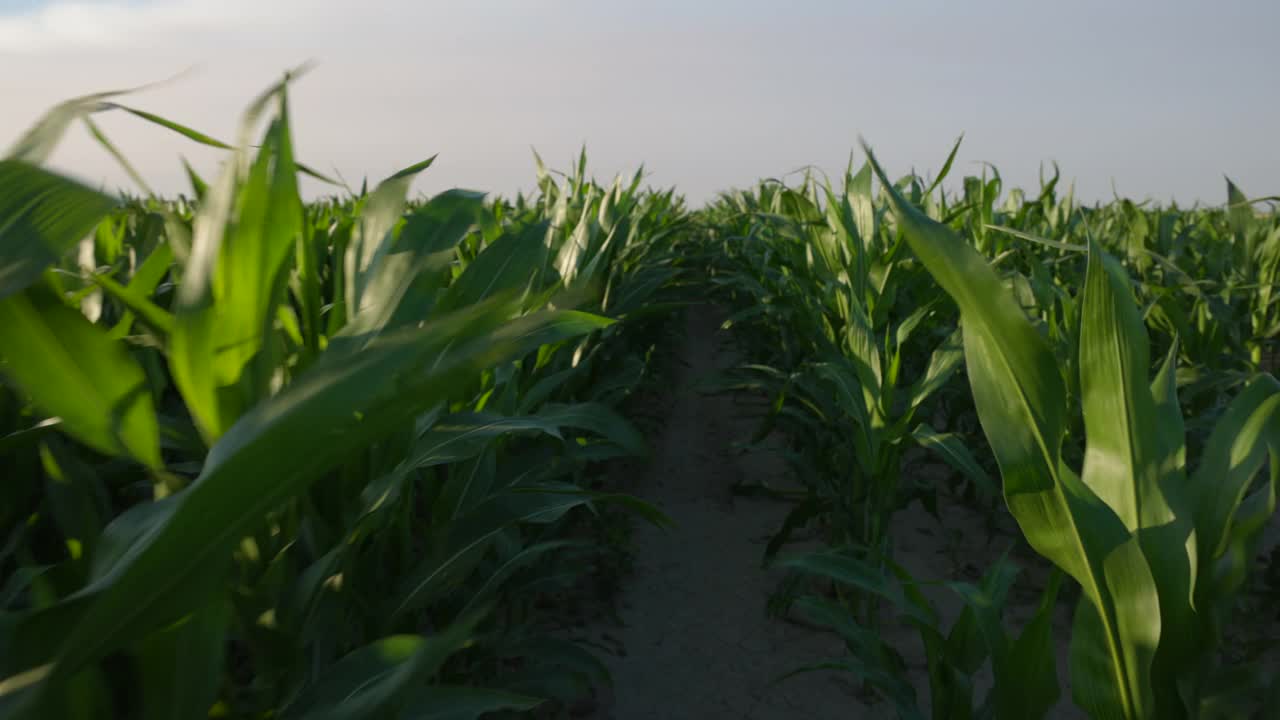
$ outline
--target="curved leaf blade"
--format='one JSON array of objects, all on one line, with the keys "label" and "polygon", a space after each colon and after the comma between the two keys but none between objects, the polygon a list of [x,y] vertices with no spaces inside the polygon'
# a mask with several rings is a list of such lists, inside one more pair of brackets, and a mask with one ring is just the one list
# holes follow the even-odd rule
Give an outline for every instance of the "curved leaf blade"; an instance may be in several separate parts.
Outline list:
[{"label": "curved leaf blade", "polygon": [[92,447],[107,454],[132,456],[154,470],[161,467],[158,424],[145,374],[123,345],[111,339],[107,333],[42,289],[0,299],[0,371],[14,379],[44,411],[61,418],[65,431]]},{"label": "curved leaf blade", "polygon": [[35,283],[42,272],[60,259],[95,228],[117,204],[116,200],[77,182],[22,161],[5,159],[0,161],[0,300]]}]

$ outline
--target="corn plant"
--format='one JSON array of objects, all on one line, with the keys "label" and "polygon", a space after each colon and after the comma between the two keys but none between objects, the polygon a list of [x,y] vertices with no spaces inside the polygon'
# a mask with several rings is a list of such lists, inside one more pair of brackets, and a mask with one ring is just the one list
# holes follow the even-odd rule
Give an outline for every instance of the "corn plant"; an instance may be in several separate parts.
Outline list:
[{"label": "corn plant", "polygon": [[[579,277],[645,302],[679,271],[648,234],[674,233],[682,214],[675,197],[580,181],[571,193],[605,241],[572,251],[554,223],[536,212],[513,218],[477,193],[450,191],[422,203],[407,204],[408,183],[431,162],[416,163],[351,200],[302,204],[296,174],[316,174],[294,159],[285,79],[253,102],[234,145],[116,102],[117,94],[92,95],[57,107],[0,164],[0,416],[5,425],[0,455],[19,474],[6,487],[0,629],[0,715],[7,717],[254,717],[475,716],[492,710],[530,710],[564,686],[564,673],[603,681],[581,649],[545,635],[529,615],[539,595],[573,582],[565,563],[588,572],[595,550],[566,536],[572,520],[601,502],[618,503],[662,523],[655,510],[629,498],[586,490],[584,476],[598,459],[644,452],[643,441],[607,404],[627,388],[595,391],[581,376],[633,378],[613,319],[564,307],[575,300],[599,311],[609,295],[574,286]],[[208,184],[190,170],[194,199],[120,201],[39,167],[65,127],[79,119],[126,165],[90,118],[103,110],[123,110],[230,153],[221,178]],[[255,152],[248,139],[264,120],[267,127]],[[609,208],[580,199],[596,193]]]},{"label": "corn plant", "polygon": [[[766,550],[766,560],[787,543],[795,529],[818,518],[827,526],[826,539],[835,545],[856,544],[875,557],[891,558],[889,530],[895,511],[917,498],[936,512],[937,488],[903,481],[904,452],[919,445],[939,452],[976,483],[987,485],[986,474],[955,435],[938,432],[920,419],[933,395],[945,386],[961,362],[957,338],[932,299],[929,279],[906,252],[902,239],[885,232],[881,221],[887,207],[872,197],[870,166],[846,174],[842,193],[809,177],[796,190],[768,182],[753,194],[729,195],[723,203],[738,210],[745,234],[723,237],[727,266],[715,279],[739,310],[727,321],[751,360],[729,375],[726,386],[768,394],[770,406],[754,439],[760,440],[777,428],[791,439],[790,465],[807,490]],[[874,597],[857,613],[865,622],[875,622]]]},{"label": "corn plant", "polygon": [[[850,655],[821,661],[791,673],[838,670],[852,673],[865,681],[903,720],[1041,717],[1058,702],[1059,693],[1053,632],[1053,616],[1061,575],[1052,575],[1034,614],[1017,635],[1010,637],[1000,618],[1019,569],[1004,556],[988,568],[978,585],[951,581],[945,586],[963,601],[963,609],[949,627],[944,627],[936,607],[923,592],[925,586],[894,562],[888,562],[889,574],[858,556],[863,553],[844,548],[782,558],[779,565],[848,588],[870,593],[887,602],[917,633],[924,649],[927,673],[927,713],[921,705],[917,691],[908,678],[907,665],[900,652],[871,627],[858,623],[838,601],[810,594],[795,601],[796,609],[805,617],[837,632],[846,642]],[[979,702],[975,695],[975,673],[989,664],[994,681]]]},{"label": "corn plant", "polygon": [[[961,312],[966,370],[983,428],[1001,469],[1006,503],[1031,546],[1076,580],[1081,589],[1071,639],[1071,671],[1074,701],[1094,718],[1195,718],[1219,700],[1214,693],[1225,672],[1215,661],[1223,623],[1246,574],[1262,526],[1274,511],[1280,469],[1275,457],[1280,448],[1280,384],[1266,374],[1253,379],[1227,407],[1191,471],[1187,467],[1183,419],[1176,394],[1176,349],[1169,352],[1150,383],[1147,333],[1126,272],[1094,242],[1088,246],[1088,264],[1079,298],[1079,408],[1068,407],[1064,377],[1046,340],[982,256],[947,227],[912,206],[870,158],[889,197],[900,234]],[[1081,472],[1064,463],[1062,443],[1070,412],[1082,413],[1087,445]],[[1254,476],[1270,457],[1270,478],[1256,484]]]}]

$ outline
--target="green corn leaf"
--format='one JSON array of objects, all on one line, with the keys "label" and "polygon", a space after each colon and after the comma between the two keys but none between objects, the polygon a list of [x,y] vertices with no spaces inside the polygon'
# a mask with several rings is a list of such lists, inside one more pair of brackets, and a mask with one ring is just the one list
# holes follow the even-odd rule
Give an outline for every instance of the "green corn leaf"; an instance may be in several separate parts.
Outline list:
[{"label": "green corn leaf", "polygon": [[488,246],[470,263],[462,274],[451,286],[441,302],[442,309],[454,308],[481,301],[495,293],[510,291],[522,293],[540,291],[548,282],[544,275],[551,271],[547,267],[549,255],[542,239],[545,229],[540,225],[533,225],[520,231],[504,235]]},{"label": "green corn leaf", "polygon": [[182,163],[184,170],[192,189],[193,194],[197,201],[203,202],[208,190],[208,185],[184,157]]},{"label": "green corn leaf", "polygon": [[[595,687],[606,687],[612,684],[608,668],[591,652],[576,642],[546,634],[534,634],[502,649],[502,656],[512,658],[523,658],[536,668],[545,668],[562,675],[566,672]],[[520,689],[523,684],[515,681],[512,686]]]},{"label": "green corn leaf", "polygon": [[121,153],[89,115],[85,115],[82,120],[92,136],[116,161],[135,184],[147,195],[154,195],[154,192],[126,156]]},{"label": "green corn leaf", "polygon": [[[1008,560],[1007,554],[1002,556],[985,572],[980,588],[966,583],[949,583],[949,587],[961,597],[966,606],[947,637],[946,658],[968,676],[977,671],[989,656],[997,668],[1009,650],[1009,640],[999,620],[1010,588],[1016,579],[1019,568]],[[997,677],[997,683],[1005,679]]]},{"label": "green corn leaf", "polygon": [[1280,383],[1267,374],[1255,379],[1231,402],[1213,430],[1206,444],[1198,467],[1191,480],[1200,555],[1207,560],[1218,556],[1225,550],[1230,540],[1232,520],[1254,477],[1267,457],[1268,446],[1275,443],[1275,418],[1280,405]]},{"label": "green corn leaf", "polygon": [[315,622],[315,612],[323,594],[329,590],[329,581],[341,572],[341,563],[348,548],[343,544],[329,550],[299,572],[290,587],[282,593],[276,605],[276,620],[283,627],[301,629]]},{"label": "green corn leaf", "polygon": [[[1161,420],[1147,373],[1150,364],[1146,331],[1131,294],[1128,276],[1094,243],[1090,244],[1081,311],[1079,366],[1087,444],[1083,480],[1122,518],[1130,532],[1136,532],[1157,588],[1161,627],[1182,629],[1158,640],[1159,649],[1152,658],[1152,705],[1157,716],[1175,718],[1185,713],[1178,691],[1178,677],[1184,665],[1195,657],[1200,642],[1195,627],[1194,587],[1197,559],[1191,513],[1185,499],[1186,478],[1171,457],[1178,447],[1171,434],[1180,431],[1181,412],[1174,397],[1168,398],[1168,370],[1161,395],[1165,411],[1174,417]],[[1112,588],[1119,602],[1132,595],[1141,603],[1141,589],[1128,583]],[[1148,661],[1143,658],[1137,660],[1141,668]]]},{"label": "green corn leaf", "polygon": [[779,551],[789,542],[794,531],[803,527],[813,520],[830,512],[832,508],[832,503],[817,497],[811,496],[805,498],[788,513],[781,527],[774,535],[766,546],[762,559],[762,564],[766,567],[773,561]]},{"label": "green corn leaf", "polygon": [[[1199,558],[1202,566],[1195,587],[1197,608],[1207,619],[1233,608],[1235,595],[1243,585],[1258,550],[1262,531],[1275,513],[1280,484],[1280,383],[1267,374],[1253,380],[1230,404],[1210,436],[1199,467],[1192,479]],[[1270,464],[1270,476],[1260,488],[1253,490],[1254,478],[1267,460]]]},{"label": "green corn leaf", "polygon": [[963,132],[957,139],[942,166],[937,176],[925,191],[926,196],[931,195],[934,191],[948,175],[952,167],[954,161],[964,137]]},{"label": "green corn leaf", "polygon": [[995,662],[994,671],[997,677],[995,691],[996,717],[1044,718],[1057,703],[1060,695],[1057,673],[1057,660],[1056,655],[1058,644],[1053,625],[1057,597],[1063,574],[1055,571],[1051,576],[1036,613],[1013,642],[1003,660]]},{"label": "green corn leaf", "polygon": [[1108,258],[1095,243],[1090,245],[1081,310],[1081,332],[1079,342],[1079,362],[1084,420],[1088,443],[1081,479],[1117,514],[1131,533],[1139,528],[1163,525],[1173,520],[1173,512],[1161,486],[1156,410],[1147,375],[1150,364],[1146,331],[1130,293],[1128,279],[1121,268]]},{"label": "green corn leaf", "polygon": [[391,616],[398,617],[424,606],[429,600],[437,598],[456,578],[459,566],[474,560],[500,532],[519,523],[539,520],[548,521],[559,517],[570,510],[600,498],[589,493],[575,492],[539,492],[534,488],[527,491],[507,491],[489,497],[455,520],[445,544],[446,550],[440,558],[431,558],[419,568],[409,573],[392,603]]},{"label": "green corn leaf", "polygon": [[436,159],[432,157],[405,168],[382,181],[366,199],[344,258],[344,298],[348,314],[353,317],[359,308],[365,305],[364,297],[370,285],[378,274],[382,259],[396,246],[394,232],[401,219],[409,189],[417,174],[429,167]]},{"label": "green corn leaf", "polygon": [[1000,491],[996,484],[980,465],[966,446],[962,437],[953,433],[939,433],[927,424],[921,423],[910,434],[921,446],[937,453],[953,468],[968,478],[984,493],[991,497],[999,495]]},{"label": "green corn leaf", "polygon": [[865,309],[860,302],[855,301],[850,304],[850,322],[847,328],[846,347],[855,369],[865,397],[866,406],[870,412],[878,407],[883,379],[882,363],[879,346]]},{"label": "green corn leaf", "polygon": [[484,583],[472,594],[462,612],[464,614],[470,610],[497,601],[503,585],[509,579],[518,571],[536,562],[545,556],[556,551],[571,548],[594,552],[594,547],[590,542],[580,541],[559,540],[543,542],[528,546],[506,560],[495,570],[484,579]]},{"label": "green corn leaf", "polygon": [[64,430],[89,446],[107,454],[131,456],[154,470],[161,467],[158,426],[150,392],[142,369],[123,346],[42,288],[37,288],[0,300],[0,370],[26,391],[43,411],[60,418]]},{"label": "green corn leaf", "polygon": [[920,323],[926,318],[933,309],[932,303],[921,306],[913,311],[908,317],[899,323],[894,333],[894,347],[900,350],[904,346]]},{"label": "green corn leaf", "polygon": [[[1122,717],[1144,717],[1151,711],[1150,664],[1159,636],[1159,615],[1148,602],[1158,595],[1146,561],[1124,522],[1061,461],[1061,446],[1066,428],[1066,389],[1049,346],[1024,315],[1016,300],[983,258],[945,226],[936,223],[907,203],[890,183],[868,149],[871,162],[883,184],[901,229],[915,254],[960,308],[963,322],[966,364],[978,413],[1002,472],[1005,499],[1031,546],[1081,583],[1089,607],[1080,626],[1090,631],[1080,642],[1097,662],[1079,663],[1076,693],[1111,690]],[[1121,590],[1112,593],[1113,580]]]},{"label": "green corn leaf", "polygon": [[903,612],[904,617],[914,622],[930,625],[936,624],[932,614],[909,600],[879,567],[853,556],[850,552],[840,549],[832,549],[781,558],[776,565],[780,567],[797,570],[831,579],[841,583],[876,595],[892,603],[894,607]]},{"label": "green corn leaf", "polygon": [[459,413],[443,417],[431,425],[415,442],[404,461],[405,466],[413,468],[424,468],[468,460],[477,456],[496,438],[510,433],[533,432],[545,433],[560,438],[559,427],[535,417],[508,417],[493,413]]},{"label": "green corn leaf", "polygon": [[539,410],[536,416],[544,422],[555,426],[588,431],[599,435],[619,446],[635,456],[643,457],[649,452],[644,438],[629,421],[608,407],[599,403],[587,402],[571,404],[548,403]]},{"label": "green corn leaf", "polygon": [[22,290],[38,280],[42,272],[67,254],[70,249],[91,233],[117,204],[116,200],[83,185],[20,160],[0,159],[0,300]]},{"label": "green corn leaf", "polygon": [[1175,477],[1184,472],[1186,467],[1185,446],[1186,430],[1177,393],[1177,358],[1179,345],[1175,338],[1151,385],[1151,390],[1156,409],[1156,422],[1160,445],[1162,472],[1167,476]]},{"label": "green corn leaf", "polygon": [[137,643],[134,656],[141,678],[142,719],[147,720],[181,720],[207,716],[221,688],[224,658],[227,646],[226,638],[230,616],[230,606],[222,597],[213,597],[207,606],[196,611],[173,626],[146,636]]},{"label": "green corn leaf", "polygon": [[[848,178],[846,182],[847,201],[857,230],[859,240],[863,246],[865,257],[866,249],[871,247],[878,239],[878,226],[872,188],[873,169],[871,163],[866,163],[856,174]],[[865,296],[865,288],[855,285],[860,297]],[[859,277],[863,277],[866,272],[860,272]],[[866,282],[861,279],[855,282]]]},{"label": "green corn leaf", "polygon": [[68,128],[77,120],[87,117],[93,113],[108,109],[111,98],[141,90],[145,86],[128,89],[95,93],[71,99],[58,104],[39,119],[15,144],[8,152],[7,157],[32,164],[42,164],[54,150]]},{"label": "green corn leaf", "polygon": [[[1213,606],[1220,614],[1232,609],[1231,601],[1244,585],[1250,572],[1254,568],[1262,543],[1264,531],[1274,516],[1280,491],[1280,455],[1273,446],[1269,459],[1271,471],[1264,485],[1244,498],[1239,505],[1233,518],[1226,544],[1206,570],[1199,588],[1201,606]],[[1277,423],[1273,418],[1270,433],[1274,437]]]},{"label": "green corn leaf", "polygon": [[[1070,656],[1073,700],[1093,718],[1156,718],[1156,699],[1151,674],[1162,630],[1158,586],[1137,536],[1113,548],[1103,561],[1103,580],[1112,592],[1099,603],[1079,602],[1072,628]],[[1181,705],[1177,697],[1165,697],[1160,702],[1176,708]]]},{"label": "green corn leaf", "polygon": [[146,111],[112,102],[103,103],[104,109],[118,109],[175,132],[202,145],[222,149],[232,149],[234,147],[189,127]]},{"label": "green corn leaf", "polygon": [[267,140],[241,182],[241,165],[248,156],[243,142],[216,185],[210,190],[196,218],[191,253],[179,286],[168,359],[173,378],[207,443],[213,444],[258,397],[265,393],[274,365],[259,355],[265,346],[276,305],[282,300],[285,276],[281,269],[301,230],[301,206],[293,165],[285,91],[282,83],[266,91],[243,116],[240,136],[245,136],[274,99],[279,113],[267,132]]},{"label": "green corn leaf", "polygon": [[60,437],[52,436],[40,442],[39,453],[45,476],[45,501],[66,542],[74,542],[86,556],[91,557],[110,510],[105,500],[105,488],[93,471]]},{"label": "green corn leaf", "polygon": [[[1171,421],[1160,419],[1147,374],[1150,364],[1146,332],[1123,270],[1091,241],[1081,309],[1081,332],[1079,342],[1079,367],[1087,445],[1083,479],[1138,537],[1157,588],[1161,628],[1182,628],[1146,648],[1133,644],[1137,667],[1145,667],[1148,660],[1136,654],[1152,650],[1152,706],[1159,716],[1174,718],[1185,712],[1178,694],[1178,676],[1182,665],[1194,656],[1199,640],[1194,628],[1194,576],[1196,565],[1192,519],[1184,501],[1185,477],[1175,468],[1165,474],[1175,427],[1160,428]],[[1132,583],[1113,587],[1118,603],[1133,595],[1139,603],[1150,603]],[[1175,399],[1164,398],[1166,410],[1181,420]]]},{"label": "green corn leaf", "polygon": [[479,220],[483,209],[481,194],[464,191],[449,191],[434,198],[411,214],[402,230],[385,253],[375,254],[374,264],[366,269],[368,277],[360,303],[350,323],[330,345],[331,350],[354,351],[384,330],[420,320],[428,315],[434,305],[436,293],[441,289],[446,279],[443,271],[452,260],[455,247]]},{"label": "green corn leaf", "polygon": [[[121,298],[121,302],[128,306],[136,300],[145,306],[139,309],[148,314],[144,316],[153,328],[161,329],[166,334],[172,330],[172,314],[151,302],[149,298],[154,294],[158,285],[170,271],[174,260],[173,246],[166,242],[158,245],[137,268],[127,284],[128,299]],[[128,334],[135,316],[133,309],[129,309],[112,330],[112,336],[118,339]]]},{"label": "green corn leaf", "polygon": [[[283,392],[257,406],[237,422],[212,449],[201,474],[191,486],[172,497],[172,510],[156,528],[136,540],[122,560],[80,594],[91,598],[61,649],[47,688],[129,639],[181,616],[191,599],[183,591],[195,576],[209,575],[208,564],[228,556],[233,545],[268,511],[301,490],[351,452],[401,427],[417,414],[450,396],[459,382],[496,363],[529,352],[531,341],[547,337],[544,327],[556,326],[556,315],[533,316],[511,323],[505,321],[512,311],[510,304],[490,303],[384,336],[354,357],[318,362]],[[562,337],[577,327],[571,322],[558,327]],[[272,476],[273,482],[264,486],[258,479]]]},{"label": "green corn leaf", "polygon": [[962,333],[958,328],[953,334],[932,352],[924,375],[918,379],[911,389],[909,407],[917,408],[935,392],[945,386],[950,379],[963,363],[964,355]]},{"label": "green corn leaf", "polygon": [[1247,240],[1248,232],[1253,227],[1254,219],[1252,207],[1247,197],[1230,179],[1226,177],[1227,189],[1227,213],[1228,221],[1235,236],[1241,241]]},{"label": "green corn leaf", "polygon": [[589,188],[583,202],[583,212],[573,230],[564,238],[553,265],[566,284],[572,283],[578,276],[583,264],[583,257],[591,257],[591,227],[593,220],[589,215],[594,197],[594,188]]},{"label": "green corn leaf", "polygon": [[403,706],[408,696],[416,691],[418,686],[437,672],[446,660],[468,642],[483,614],[475,613],[452,624],[435,636],[399,635],[387,637],[350,653],[332,666],[293,703],[285,717],[312,720],[335,720],[374,717],[386,715]]},{"label": "green corn leaf", "polygon": [[401,716],[407,720],[478,720],[489,713],[506,711],[515,712],[530,712],[546,701],[542,699],[495,689],[455,686],[434,685],[415,692],[406,703]]},{"label": "green corn leaf", "polygon": [[[141,292],[131,286],[123,286],[113,280],[108,275],[91,275],[89,279],[126,307],[131,315],[124,322],[131,323],[134,316],[139,318],[162,338],[171,333],[174,326],[174,319],[172,314],[156,305]],[[118,340],[127,332],[129,324],[119,326],[120,331],[113,329],[111,337]]]}]

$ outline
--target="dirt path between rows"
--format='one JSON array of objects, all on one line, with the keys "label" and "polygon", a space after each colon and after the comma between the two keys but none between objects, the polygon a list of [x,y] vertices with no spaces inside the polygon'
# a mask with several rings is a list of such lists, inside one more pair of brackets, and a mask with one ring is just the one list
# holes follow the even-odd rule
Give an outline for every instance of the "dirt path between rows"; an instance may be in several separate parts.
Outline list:
[{"label": "dirt path between rows", "polygon": [[806,664],[842,655],[845,647],[837,637],[766,617],[766,603],[782,575],[761,569],[761,557],[769,536],[778,529],[788,509],[782,502],[733,496],[729,489],[737,481],[781,480],[783,467],[758,454],[734,453],[733,443],[747,440],[756,426],[742,396],[700,394],[697,384],[737,361],[718,327],[723,317],[712,308],[692,308],[686,316],[683,346],[670,380],[671,406],[667,421],[653,441],[653,458],[634,492],[662,509],[676,524],[671,529],[637,526],[634,538],[635,574],[625,581],[619,600],[620,627],[610,622],[593,629],[621,649],[603,658],[613,677],[612,698],[606,698],[596,720],[821,720],[856,717],[883,717],[888,708],[867,709],[854,697],[851,676],[823,672],[809,673],[774,684],[775,679]]}]

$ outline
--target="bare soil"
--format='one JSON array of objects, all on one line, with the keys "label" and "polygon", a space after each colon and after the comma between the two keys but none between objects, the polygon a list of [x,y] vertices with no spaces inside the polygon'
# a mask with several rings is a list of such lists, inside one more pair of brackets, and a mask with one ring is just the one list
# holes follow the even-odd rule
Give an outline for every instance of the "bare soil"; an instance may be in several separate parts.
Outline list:
[{"label": "bare soil", "polygon": [[730,489],[736,482],[761,478],[781,479],[782,465],[759,455],[735,452],[733,444],[748,439],[756,426],[746,398],[724,395],[708,396],[697,391],[701,380],[737,361],[718,328],[722,318],[713,308],[694,308],[687,313],[683,346],[669,376],[671,399],[664,426],[653,442],[653,458],[633,491],[659,507],[676,525],[668,529],[637,525],[634,536],[635,569],[617,599],[621,626],[605,622],[592,629],[599,639],[618,648],[604,659],[613,677],[612,697],[606,697],[595,717],[599,720],[796,720],[807,718],[891,717],[872,714],[855,698],[852,678],[829,673],[808,673],[777,683],[781,676],[811,662],[842,655],[845,646],[837,637],[767,617],[766,604],[782,575],[761,568],[764,547],[789,510],[783,502],[734,496]]}]

